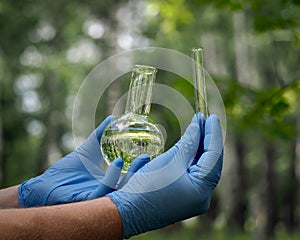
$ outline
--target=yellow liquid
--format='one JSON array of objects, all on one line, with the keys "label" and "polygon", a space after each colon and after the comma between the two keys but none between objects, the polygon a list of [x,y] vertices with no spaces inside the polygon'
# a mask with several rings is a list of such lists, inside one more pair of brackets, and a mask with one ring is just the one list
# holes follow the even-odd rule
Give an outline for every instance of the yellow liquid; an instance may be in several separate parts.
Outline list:
[{"label": "yellow liquid", "polygon": [[131,164],[133,160],[137,157],[142,154],[149,154],[151,159],[155,157],[163,152],[163,144],[161,136],[158,132],[142,130],[137,129],[117,130],[113,130],[107,129],[103,134],[101,141],[102,152],[106,161],[110,162],[114,160],[115,158],[120,157],[123,159],[124,163],[123,170],[127,171]]}]

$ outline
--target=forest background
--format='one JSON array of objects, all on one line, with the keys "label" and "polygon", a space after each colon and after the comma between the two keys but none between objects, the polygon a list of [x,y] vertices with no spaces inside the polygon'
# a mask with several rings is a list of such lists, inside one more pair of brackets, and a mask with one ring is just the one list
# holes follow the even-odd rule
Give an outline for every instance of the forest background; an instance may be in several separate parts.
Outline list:
[{"label": "forest background", "polygon": [[[300,177],[300,66],[300,0],[212,0],[169,0],[161,1],[133,0],[129,1],[93,0],[86,1],[72,0],[33,1],[29,0],[18,1],[2,0],[0,6],[0,182],[2,188],[17,184],[44,171],[47,167],[62,156],[73,150],[71,119],[74,99],[80,85],[90,71],[100,62],[125,50],[144,47],[161,47],[175,50],[188,55],[192,46],[203,46],[205,50],[205,68],[213,78],[223,98],[227,116],[227,128],[223,174],[212,200],[211,208],[207,214],[171,226],[164,229],[141,235],[133,239],[300,239],[300,215],[299,183]],[[98,124],[111,113],[115,103],[129,87],[121,81],[116,81],[105,93],[98,108],[97,117]],[[180,136],[180,132],[172,130],[178,122],[172,113],[158,106],[153,106],[152,117],[166,128],[168,135],[167,147],[171,146]],[[177,89],[193,102],[193,93],[189,85],[179,78],[166,73],[161,81]]]}]

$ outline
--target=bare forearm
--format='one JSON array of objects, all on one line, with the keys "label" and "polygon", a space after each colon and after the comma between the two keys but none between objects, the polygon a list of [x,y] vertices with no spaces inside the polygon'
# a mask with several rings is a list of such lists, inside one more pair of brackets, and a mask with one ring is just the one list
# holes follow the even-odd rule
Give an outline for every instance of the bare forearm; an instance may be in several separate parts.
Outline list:
[{"label": "bare forearm", "polygon": [[0,208],[17,208],[19,207],[18,196],[18,186],[14,186],[12,187],[11,187],[3,189],[0,190]]},{"label": "bare forearm", "polygon": [[45,239],[49,240],[53,239],[57,240],[62,239],[82,240],[87,239],[108,239],[112,240],[121,238],[122,234],[122,222],[117,207],[107,196],[99,199],[84,202],[61,205],[57,206],[22,209],[9,209],[0,211],[0,239],[20,239],[24,240],[28,239],[32,240],[37,239]]}]

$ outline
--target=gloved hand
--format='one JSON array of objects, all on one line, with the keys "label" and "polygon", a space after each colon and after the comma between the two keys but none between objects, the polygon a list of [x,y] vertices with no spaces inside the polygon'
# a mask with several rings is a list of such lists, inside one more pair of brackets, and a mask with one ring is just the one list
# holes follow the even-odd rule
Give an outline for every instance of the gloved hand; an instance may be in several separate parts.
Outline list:
[{"label": "gloved hand", "polygon": [[[205,122],[201,121],[194,117],[180,141],[166,152],[152,160],[138,171],[120,190],[113,192],[107,195],[117,206],[122,219],[123,227],[123,237],[128,238],[137,234],[162,227],[203,213],[208,210],[212,193],[220,179],[223,159],[223,147],[222,132],[218,117],[215,115],[210,115]],[[198,150],[203,149],[199,159],[194,159]],[[204,137],[204,146],[199,146],[199,140]],[[201,136],[201,126],[204,126],[204,136]]]},{"label": "gloved hand", "polygon": [[[99,142],[105,128],[114,116],[109,116],[100,125],[87,139],[79,148],[64,157],[55,163],[41,175],[24,182],[19,186],[18,191],[19,205],[23,207],[50,205],[74,202],[92,199],[103,196],[114,190],[119,179],[123,164],[123,160],[119,158],[115,159],[104,174],[101,167],[102,159],[102,154],[99,146]],[[149,156],[142,155],[135,160],[128,171],[128,175],[124,180],[128,181],[131,175],[150,160]]]}]

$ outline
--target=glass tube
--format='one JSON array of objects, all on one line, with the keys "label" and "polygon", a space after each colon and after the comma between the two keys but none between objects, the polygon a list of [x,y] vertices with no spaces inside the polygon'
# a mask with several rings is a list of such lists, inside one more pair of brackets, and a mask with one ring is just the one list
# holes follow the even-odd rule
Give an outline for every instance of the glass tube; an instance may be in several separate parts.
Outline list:
[{"label": "glass tube", "polygon": [[196,113],[198,112],[202,112],[206,118],[209,114],[207,103],[206,85],[205,80],[205,75],[203,61],[203,48],[199,47],[195,47],[191,49],[191,54],[193,61],[192,63],[193,67],[193,74],[195,93],[195,107]]}]

